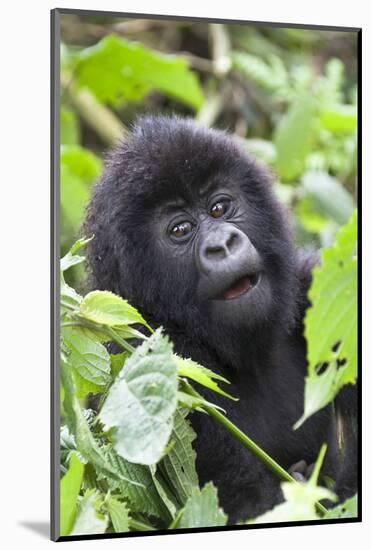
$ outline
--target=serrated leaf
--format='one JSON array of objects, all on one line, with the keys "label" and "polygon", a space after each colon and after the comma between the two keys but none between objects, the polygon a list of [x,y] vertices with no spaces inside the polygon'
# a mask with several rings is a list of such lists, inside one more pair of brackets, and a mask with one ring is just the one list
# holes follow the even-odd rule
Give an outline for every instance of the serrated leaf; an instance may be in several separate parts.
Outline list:
[{"label": "serrated leaf", "polygon": [[171,518],[173,520],[175,516],[178,509],[177,500],[175,496],[171,491],[166,479],[162,476],[160,471],[157,470],[157,465],[153,465],[149,467],[152,474],[153,482],[162,501],[164,505],[168,511]]},{"label": "serrated leaf", "polygon": [[323,519],[351,518],[354,518],[358,516],[358,498],[357,494],[352,497],[348,499],[344,502],[335,507],[330,510],[324,515]]},{"label": "serrated leaf", "polygon": [[[108,476],[103,472],[99,477],[105,479],[109,487],[113,491],[119,491],[121,497],[125,498],[129,504],[130,510],[137,513],[141,513],[161,519],[167,523],[171,518],[159,495],[151,474],[150,467],[129,462],[117,454],[115,450],[111,448],[104,451],[105,458],[110,469],[116,472],[121,479],[115,478]],[[125,481],[126,477],[130,482]]]},{"label": "serrated leaf", "polygon": [[79,503],[79,507],[78,511],[71,535],[76,535],[99,534],[105,532],[108,524],[108,518],[97,509],[102,500],[101,497],[97,491],[88,491]]},{"label": "serrated leaf", "polygon": [[305,160],[311,149],[311,144],[315,131],[317,122],[316,103],[315,99],[309,96],[304,96],[291,106],[276,128],[274,136],[274,142],[277,154],[276,167],[281,178],[285,181],[290,181],[295,179],[303,172]]},{"label": "serrated leaf", "polygon": [[63,536],[70,534],[75,521],[77,505],[77,499],[79,494],[84,472],[84,464],[81,463],[75,452],[72,451],[68,470],[61,480],[60,485],[60,534]]},{"label": "serrated leaf", "polygon": [[[312,305],[307,311],[305,319],[305,334],[308,344],[308,375],[306,379],[305,392],[304,414],[294,427],[299,427],[307,418],[326,405],[333,399],[342,386],[348,383],[354,383],[357,376],[357,259],[356,255],[357,239],[357,215],[355,211],[348,224],[340,230],[334,245],[322,251],[322,264],[313,270],[313,280],[309,295]],[[317,368],[324,364],[328,365],[323,373]]]},{"label": "serrated leaf", "polygon": [[192,442],[197,437],[189,422],[185,417],[187,412],[177,409],[174,416],[174,424],[170,442],[171,448],[158,465],[159,470],[162,471],[171,484],[176,495],[181,505],[185,505],[187,499],[199,490],[198,478],[195,465],[196,458],[196,454],[192,446]]},{"label": "serrated leaf", "polygon": [[80,86],[87,86],[99,100],[120,106],[125,100],[141,100],[152,90],[158,90],[183,102],[197,109],[201,106],[203,99],[203,93],[196,74],[189,69],[187,61],[179,56],[173,56],[165,55],[150,49],[139,43],[128,41],[113,35],[104,38],[94,46],[84,50],[75,56],[77,61],[75,73],[77,81]]},{"label": "serrated leaf", "polygon": [[62,329],[63,339],[69,351],[68,360],[68,364],[77,371],[80,376],[97,387],[97,391],[101,391],[103,387],[110,383],[111,379],[110,366],[110,357],[105,347],[100,343],[91,338],[91,334],[82,327],[66,327]]},{"label": "serrated leaf", "polygon": [[230,383],[227,379],[216,373],[202,366],[190,359],[184,359],[175,355],[175,359],[177,364],[178,375],[189,378],[210,389],[220,394],[233,400],[238,400],[227,393],[218,386],[215,380],[221,381],[228,384]]},{"label": "serrated leaf", "polygon": [[142,324],[150,328],[139,312],[124,299],[108,291],[94,291],[87,294],[84,298],[80,306],[80,314],[87,319],[96,323],[111,327],[122,326],[138,323]]},{"label": "serrated leaf", "polygon": [[99,416],[106,429],[116,428],[113,435],[115,448],[120,455],[131,462],[152,465],[160,459],[171,434],[173,421],[172,416],[176,408],[177,394],[177,369],[172,353],[172,346],[167,337],[162,335],[159,329],[151,337],[135,350],[131,357],[127,359],[125,366],[109,391]]},{"label": "serrated leaf", "polygon": [[61,465],[66,466],[66,468],[69,463],[70,459],[73,454],[77,454],[79,461],[85,465],[86,461],[82,455],[76,451],[76,445],[74,436],[70,432],[67,426],[62,426],[60,432],[60,453]]},{"label": "serrated leaf", "polygon": [[106,503],[107,508],[115,533],[121,533],[129,531],[129,510],[125,502],[122,502],[113,496],[111,495],[107,498]]},{"label": "serrated leaf", "polygon": [[76,384],[74,380],[71,367],[62,361],[60,369],[61,379],[64,390],[64,407],[67,417],[67,422],[70,432],[74,435],[77,449],[82,456],[96,468],[98,468],[108,476],[119,481],[125,481],[129,483],[132,481],[127,478],[123,479],[120,473],[111,469],[104,456],[101,449],[95,439],[85,418],[79,402],[76,395]]},{"label": "serrated leaf", "polygon": [[227,522],[227,516],[219,506],[218,500],[217,491],[213,484],[210,482],[204,486],[202,490],[192,495],[188,500],[185,506],[173,524],[171,528],[199,528],[221,526],[225,526]]}]

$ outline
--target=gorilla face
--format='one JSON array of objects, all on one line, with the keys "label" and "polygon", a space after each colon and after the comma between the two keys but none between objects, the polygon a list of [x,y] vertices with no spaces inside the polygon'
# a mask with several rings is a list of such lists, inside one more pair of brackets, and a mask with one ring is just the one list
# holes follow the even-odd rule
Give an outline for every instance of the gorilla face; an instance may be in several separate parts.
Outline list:
[{"label": "gorilla face", "polygon": [[269,173],[224,132],[202,128],[191,121],[177,118],[147,117],[138,122],[129,138],[112,153],[101,181],[97,184],[88,212],[84,233],[96,235],[89,245],[89,261],[94,287],[109,289],[125,297],[153,322],[169,327],[170,323],[198,333],[205,324],[215,335],[220,327],[255,329],[268,322],[278,323],[292,307],[293,251],[285,214],[272,193]]},{"label": "gorilla face", "polygon": [[239,187],[231,179],[230,184],[221,186],[216,182],[207,182],[199,188],[192,202],[168,202],[156,216],[159,224],[158,240],[162,245],[165,260],[168,264],[171,257],[176,257],[185,270],[189,270],[190,263],[195,267],[196,275],[192,300],[197,307],[206,312],[213,318],[223,322],[248,324],[250,319],[256,320],[268,312],[271,301],[271,286],[264,268],[263,258],[248,236],[248,225],[246,221],[248,206]]}]

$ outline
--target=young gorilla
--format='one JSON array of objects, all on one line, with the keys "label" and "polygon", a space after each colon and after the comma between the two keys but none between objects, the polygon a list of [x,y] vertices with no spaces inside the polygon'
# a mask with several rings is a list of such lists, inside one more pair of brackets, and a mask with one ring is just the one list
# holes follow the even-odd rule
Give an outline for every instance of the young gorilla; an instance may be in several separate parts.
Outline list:
[{"label": "young gorilla", "polygon": [[[269,173],[223,132],[199,127],[191,121],[173,117],[146,117],[139,120],[130,136],[114,150],[109,159],[103,176],[95,188],[84,229],[85,234],[95,236],[89,245],[88,255],[92,288],[110,290],[129,300],[154,327],[162,325],[174,344],[176,353],[194,360],[229,379],[233,383],[227,390],[240,399],[236,402],[203,391],[206,397],[222,406],[233,422],[286,469],[302,458],[309,464],[315,461],[322,443],[326,441],[329,445],[323,472],[333,478],[339,478],[340,467],[335,420],[331,407],[323,409],[296,431],[291,428],[302,414],[306,353],[302,322],[313,261],[294,249],[285,211],[274,196]],[[209,416],[193,413],[192,420],[196,433],[197,468],[201,485],[212,479],[218,488],[220,502],[233,524],[240,519],[253,518],[282,500],[279,482],[255,457]],[[343,497],[355,493],[354,483],[342,474],[344,487],[336,488]]]}]

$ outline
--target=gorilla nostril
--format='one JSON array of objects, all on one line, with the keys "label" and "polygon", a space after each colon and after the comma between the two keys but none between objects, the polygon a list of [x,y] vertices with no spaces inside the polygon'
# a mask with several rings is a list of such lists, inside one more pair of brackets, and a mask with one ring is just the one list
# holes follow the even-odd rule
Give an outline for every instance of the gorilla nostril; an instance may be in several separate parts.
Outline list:
[{"label": "gorilla nostril", "polygon": [[227,249],[231,252],[234,252],[238,246],[239,237],[238,236],[236,233],[232,233],[228,238],[226,244]]},{"label": "gorilla nostril", "polygon": [[220,260],[225,258],[227,254],[227,252],[224,246],[218,245],[214,245],[216,246],[208,246],[205,251],[205,256],[207,259],[216,260]]}]

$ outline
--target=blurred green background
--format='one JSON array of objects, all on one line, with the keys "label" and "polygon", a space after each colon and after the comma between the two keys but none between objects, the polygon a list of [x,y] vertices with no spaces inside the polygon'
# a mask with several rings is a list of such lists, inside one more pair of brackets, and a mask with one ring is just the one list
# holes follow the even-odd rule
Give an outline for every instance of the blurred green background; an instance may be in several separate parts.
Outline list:
[{"label": "blurred green background", "polygon": [[[106,16],[61,15],[61,249],[62,256],[80,234],[80,228],[92,186],[101,173],[104,154],[117,140],[125,136],[136,117],[144,113],[176,113],[193,118],[206,125],[226,129],[234,134],[250,152],[268,164],[276,176],[275,191],[294,214],[295,233],[298,245],[318,248],[331,243],[339,227],[347,221],[356,203],[357,185],[357,32],[324,31],[307,29],[290,29],[238,24],[229,25],[160,20],[115,18]],[[69,272],[69,283],[84,291],[84,275],[80,265]]]}]

